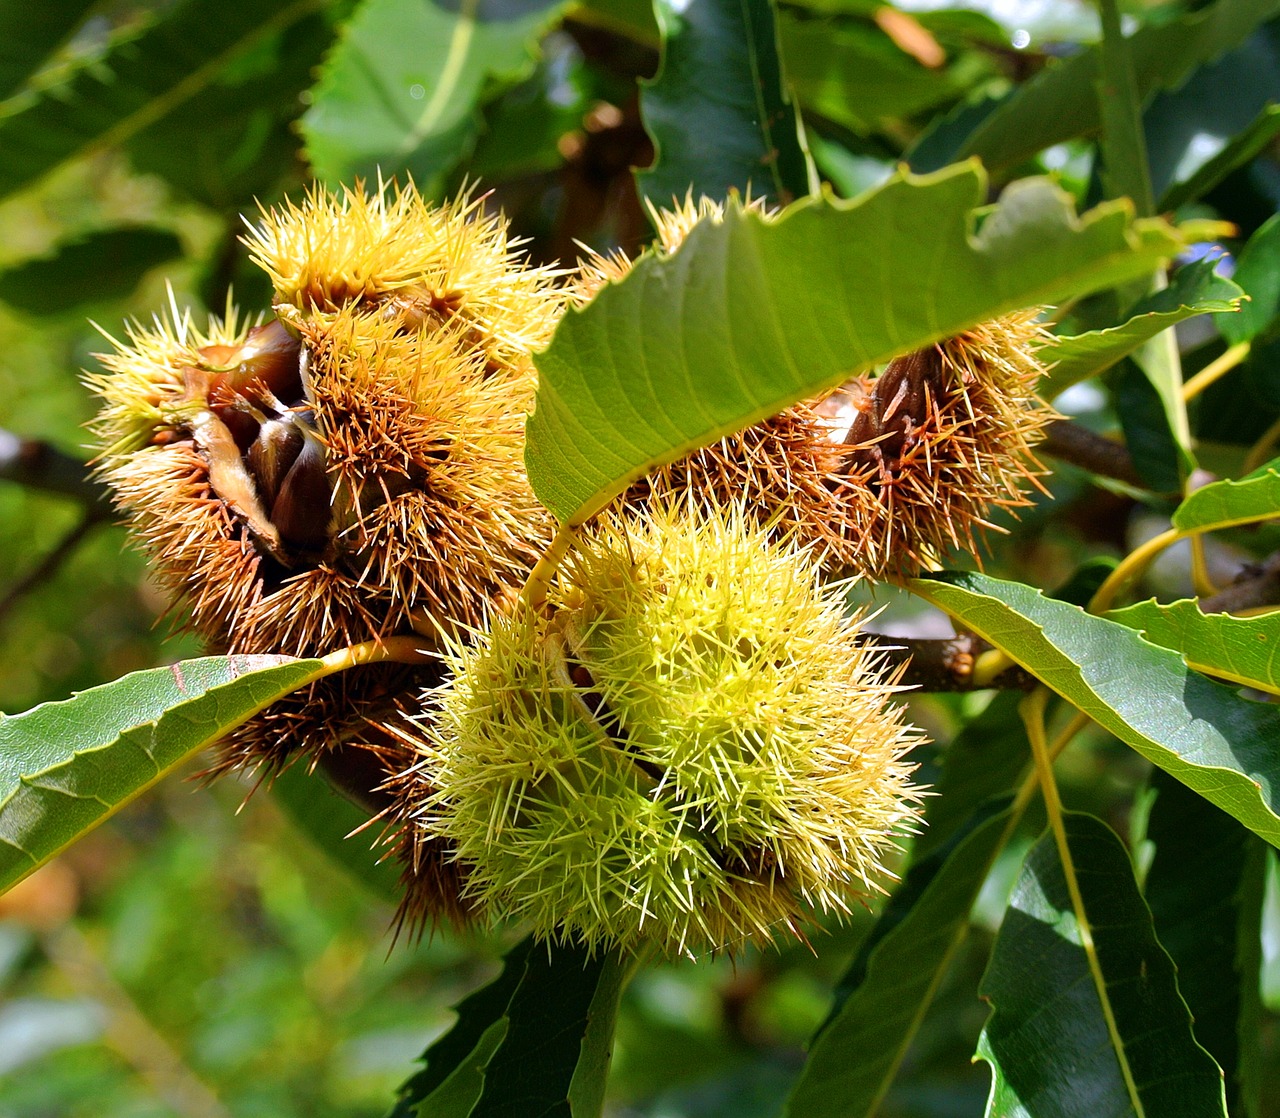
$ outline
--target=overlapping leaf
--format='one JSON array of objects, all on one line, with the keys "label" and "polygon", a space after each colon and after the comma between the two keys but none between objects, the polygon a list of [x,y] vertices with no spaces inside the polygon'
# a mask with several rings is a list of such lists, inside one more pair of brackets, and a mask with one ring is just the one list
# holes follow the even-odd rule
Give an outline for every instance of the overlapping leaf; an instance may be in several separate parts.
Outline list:
[{"label": "overlapping leaf", "polygon": [[1251,701],[1189,669],[1177,653],[1149,644],[1134,630],[1045,597],[1031,587],[978,574],[953,572],[913,581],[911,588],[956,618],[960,624],[994,644],[1047,685],[1152,762],[1192,788],[1275,846],[1280,844],[1280,760],[1272,744],[1280,738],[1280,708]]},{"label": "overlapping leaf", "polygon": [[1221,150],[1184,179],[1171,183],[1160,198],[1159,206],[1162,211],[1170,211],[1202,197],[1237,168],[1245,165],[1266,149],[1273,139],[1280,134],[1280,105],[1269,105],[1261,111],[1248,128],[1231,137]]},{"label": "overlapping leaf", "polygon": [[0,197],[31,182],[67,159],[113,144],[122,144],[208,87],[220,73],[270,35],[294,25],[325,6],[325,0],[263,0],[253,5],[228,5],[215,0],[185,0],[165,10],[148,29],[137,38],[119,44],[103,58],[76,70],[65,83],[48,91],[28,106],[0,120]]},{"label": "overlapping leaf", "polygon": [[41,3],[26,3],[19,0],[0,4],[0,102],[15,93],[26,80],[47,62],[51,52],[70,37],[96,0],[47,0]]},{"label": "overlapping leaf", "polygon": [[1241,307],[1239,314],[1221,317],[1218,321],[1223,337],[1233,344],[1249,341],[1268,329],[1280,311],[1280,215],[1275,215],[1265,222],[1252,236],[1239,256],[1233,279],[1250,298]]},{"label": "overlapping leaf", "polygon": [[[980,156],[988,167],[999,168],[1014,165],[1053,145],[1078,136],[1094,134],[1102,125],[1096,86],[1100,73],[1098,48],[1083,51],[1045,70],[979,123],[960,153],[965,156]],[[1163,24],[1144,26],[1127,39],[1140,99],[1144,99],[1155,90],[1174,88],[1196,67],[1215,58],[1241,42],[1257,26],[1280,13],[1280,0],[1222,0]]]},{"label": "overlapping leaf", "polygon": [[1169,286],[1141,301],[1124,323],[1114,327],[1056,339],[1041,351],[1041,359],[1052,366],[1043,393],[1053,395],[1110,367],[1165,329],[1196,315],[1217,312],[1235,312],[1242,291],[1235,283],[1216,274],[1216,260],[1201,260],[1178,270]]},{"label": "overlapping leaf", "polygon": [[424,1053],[426,1068],[405,1083],[390,1118],[494,1118],[516,1114],[593,1118],[601,1112],[618,1001],[633,964],[613,954],[590,954],[575,945],[550,947],[527,939],[509,952],[499,978],[459,1004],[456,1026]]},{"label": "overlapping leaf", "polygon": [[1007,810],[986,818],[916,865],[891,898],[872,935],[837,991],[838,1005],[811,1044],[807,1063],[789,1098],[786,1113],[790,1118],[871,1118],[878,1110],[947,968],[968,929],[970,911],[1011,826]]},{"label": "overlapping leaf", "polygon": [[537,357],[541,387],[529,423],[526,461],[540,499],[563,520],[576,521],[590,514],[642,473],[888,359],[1010,310],[1093,290],[1145,274],[1179,244],[1175,230],[1160,221],[1133,222],[1124,203],[1106,204],[1077,219],[1067,196],[1046,180],[1027,180],[1011,187],[974,235],[972,212],[982,199],[986,180],[971,163],[921,178],[902,174],[849,204],[825,200],[796,206],[774,221],[732,208],[721,223],[701,222],[675,255],[641,259],[622,282],[605,287],[587,308],[564,317],[549,349]]},{"label": "overlapping leaf", "polygon": [[812,174],[800,121],[782,77],[775,12],[772,0],[654,0],[663,43],[661,64],[657,76],[642,88],[641,109],[645,125],[656,146],[653,167],[637,176],[641,189],[654,204],[668,207],[689,192],[723,200],[732,189],[783,204],[810,193]]},{"label": "overlapping leaf", "polygon": [[1073,814],[1065,817],[1072,875],[1078,884],[1082,910],[1074,906],[1067,875],[1052,834],[1046,834],[1029,853],[1003,922],[980,992],[993,1009],[979,1042],[978,1054],[992,1066],[993,1083],[986,1113],[992,1118],[1054,1118],[1090,1114],[1147,1114],[1166,1118],[1226,1116],[1222,1076],[1212,1059],[1193,1039],[1188,1011],[1178,992],[1173,963],[1155,936],[1150,915],[1137,886],[1127,852],[1111,830],[1093,817]]},{"label": "overlapping leaf", "polygon": [[1152,643],[1180,653],[1188,665],[1198,671],[1275,694],[1280,694],[1280,613],[1254,617],[1236,617],[1226,614],[1204,614],[1192,599],[1160,605],[1152,600],[1108,613],[1108,617],[1140,632]]},{"label": "overlapping leaf", "polygon": [[1181,503],[1172,516],[1173,527],[1184,531],[1207,531],[1264,520],[1280,516],[1280,460],[1275,460],[1239,479],[1219,481],[1196,490]]},{"label": "overlapping leaf", "polygon": [[318,176],[331,182],[409,171],[428,194],[438,187],[441,177],[465,157],[475,139],[479,106],[493,85],[515,84],[533,70],[536,39],[558,16],[564,0],[461,0],[460,4],[430,0],[366,0],[346,27],[341,40],[328,59],[302,126],[309,158]]},{"label": "overlapping leaf", "polygon": [[8,888],[141,793],[182,761],[285,694],[326,673],[324,662],[275,656],[205,657],[136,673],[17,715],[0,715],[0,892]]}]

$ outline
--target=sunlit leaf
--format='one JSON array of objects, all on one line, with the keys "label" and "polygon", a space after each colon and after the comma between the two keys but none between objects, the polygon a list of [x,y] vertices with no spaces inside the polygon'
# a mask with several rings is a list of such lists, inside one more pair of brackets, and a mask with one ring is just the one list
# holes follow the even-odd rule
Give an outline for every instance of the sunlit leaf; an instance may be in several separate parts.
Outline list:
[{"label": "sunlit leaf", "polygon": [[1048,599],[1031,587],[974,573],[949,572],[911,582],[912,589],[950,614],[965,627],[1000,648],[1040,680],[1159,767],[1197,791],[1272,844],[1280,845],[1280,761],[1272,745],[1280,736],[1280,708],[1251,701],[1189,669],[1177,653],[1151,645],[1132,629],[1086,613],[1078,607]]},{"label": "sunlit leaf", "polygon": [[1233,279],[1250,298],[1242,304],[1239,314],[1219,317],[1218,323],[1224,338],[1232,344],[1249,341],[1266,331],[1280,311],[1280,213],[1266,221],[1252,236],[1238,257]]},{"label": "sunlit leaf", "polygon": [[0,892],[8,888],[140,794],[184,760],[280,697],[323,675],[327,670],[321,661],[272,656],[205,657],[136,673],[17,715],[0,715]]},{"label": "sunlit leaf", "polygon": [[[987,1109],[989,1118],[1063,1118],[1084,1114],[1186,1116],[1226,1115],[1222,1076],[1212,1059],[1193,1040],[1188,1010],[1179,995],[1172,961],[1155,937],[1150,914],[1137,887],[1128,854],[1111,830],[1092,816],[1068,814],[1065,823],[1072,867],[1064,868],[1053,834],[1044,835],[1028,855],[1000,930],[980,992],[993,1009],[979,1042],[978,1054],[992,1066],[993,1082]],[[1078,885],[1082,912],[1073,906],[1068,871]]]},{"label": "sunlit leaf", "polygon": [[1152,643],[1180,653],[1189,666],[1199,671],[1264,691],[1280,695],[1280,612],[1256,617],[1237,617],[1226,614],[1204,614],[1193,600],[1183,600],[1169,604],[1160,604],[1152,600],[1109,612],[1108,617],[1140,632]]},{"label": "sunlit leaf", "polygon": [[534,48],[541,33],[558,18],[564,0],[463,0],[459,3],[438,3],[433,0],[366,0],[345,28],[341,40],[325,63],[311,106],[301,121],[308,155],[317,176],[332,183],[409,172],[428,194],[438,187],[441,177],[466,157],[475,139],[480,104],[496,89],[520,81],[534,69]]},{"label": "sunlit leaf", "polygon": [[654,205],[669,206],[688,192],[723,200],[731,189],[784,204],[809,193],[812,174],[800,121],[782,77],[773,0],[695,0],[691,3],[655,0],[654,8],[662,35],[662,55],[658,75],[641,89],[641,110],[646,128],[655,143],[653,167],[637,176],[641,190]]},{"label": "sunlit leaf", "polygon": [[1217,260],[1202,260],[1180,268],[1167,287],[1143,300],[1134,308],[1126,322],[1114,327],[1056,339],[1040,351],[1041,360],[1052,367],[1041,394],[1051,396],[1110,367],[1165,329],[1196,315],[1214,312],[1234,312],[1242,292],[1235,283],[1216,274]]},{"label": "sunlit leaf", "polygon": [[1196,490],[1181,503],[1172,516],[1173,527],[1186,531],[1208,531],[1280,516],[1280,459],[1266,464],[1241,479],[1219,481]]},{"label": "sunlit leaf", "polygon": [[985,189],[981,169],[969,164],[921,178],[903,174],[853,202],[816,201],[797,205],[772,222],[731,207],[722,223],[700,222],[675,255],[643,257],[621,282],[605,287],[586,309],[565,316],[548,350],[536,357],[541,376],[536,408],[528,424],[527,464],[538,497],[562,520],[580,522],[642,473],[875,365],[1007,311],[1096,289],[1144,274],[1178,245],[1176,233],[1161,221],[1132,222],[1126,205],[1115,202],[1077,218],[1066,195],[1045,180],[1028,180],[1010,187],[974,236],[971,216]]},{"label": "sunlit leaf", "polygon": [[[979,124],[962,149],[961,156],[980,156],[989,168],[1012,166],[1055,144],[1097,132],[1102,125],[1096,86],[1099,79],[1099,50],[1095,46],[1056,63],[1028,82]],[[1159,89],[1176,88],[1193,69],[1239,44],[1257,26],[1280,13],[1280,0],[1222,0],[1164,23],[1143,26],[1127,39],[1140,99]]]}]

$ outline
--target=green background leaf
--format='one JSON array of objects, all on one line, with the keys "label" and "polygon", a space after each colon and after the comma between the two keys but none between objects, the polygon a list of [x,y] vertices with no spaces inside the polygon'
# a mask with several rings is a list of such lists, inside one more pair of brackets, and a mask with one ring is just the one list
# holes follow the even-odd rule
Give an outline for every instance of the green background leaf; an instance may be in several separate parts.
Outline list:
[{"label": "green background leaf", "polygon": [[1031,587],[974,573],[949,572],[911,582],[911,589],[996,646],[1147,759],[1197,791],[1272,844],[1280,846],[1280,760],[1271,744],[1280,739],[1280,709],[1239,698],[1233,691],[1189,670],[1176,653],[1150,645],[1131,629],[1085,613],[1078,607],[1047,599]]},{"label": "green background leaf", "polygon": [[[1186,1116],[1226,1115],[1221,1074],[1209,1055],[1193,1041],[1188,1011],[1178,992],[1174,967],[1154,934],[1151,916],[1139,892],[1127,852],[1110,829],[1093,817],[1068,813],[1065,819],[1069,849],[1117,1032],[1110,1033],[1053,834],[1045,834],[1028,855],[1003,922],[980,993],[993,1007],[977,1051],[993,1068],[993,1085],[987,1113],[1005,1118],[1062,1118],[1084,1114]],[[1127,1061],[1137,1093],[1127,1088],[1120,1060]]]},{"label": "green background leaf", "polygon": [[779,55],[775,10],[771,0],[694,0],[690,3],[653,0],[663,42],[660,70],[641,90],[642,118],[656,148],[653,167],[638,174],[639,187],[654,205],[668,208],[692,190],[694,197],[726,198],[732,189],[783,204],[810,193],[811,170],[800,121],[784,83]]},{"label": "green background leaf", "polygon": [[588,516],[642,473],[873,366],[1010,310],[1056,300],[1143,274],[1177,246],[1173,231],[1162,223],[1131,224],[1124,205],[1104,206],[1077,220],[1065,195],[1042,179],[1011,186],[976,236],[971,235],[971,212],[981,199],[985,180],[976,165],[964,165],[925,178],[901,177],[851,203],[816,202],[798,205],[773,222],[731,209],[722,223],[700,222],[675,255],[642,258],[621,282],[606,286],[586,309],[564,317],[549,348],[535,358],[541,375],[535,412],[529,419],[526,461],[537,496],[564,522]]},{"label": "green background leaf", "polygon": [[1232,344],[1248,341],[1267,331],[1280,311],[1280,213],[1265,222],[1251,237],[1239,255],[1233,278],[1249,298],[1242,304],[1238,314],[1221,316],[1217,322],[1225,339]]},{"label": "green background leaf", "polygon": [[182,255],[182,243],[172,232],[152,228],[118,228],[103,231],[60,245],[53,256],[28,261],[0,273],[0,299],[14,307],[35,314],[52,314],[78,310],[97,302],[121,298],[133,291],[148,271]]},{"label": "green background leaf", "polygon": [[47,0],[41,3],[26,3],[21,0],[11,0],[0,5],[0,101],[15,93],[25,81],[49,60],[49,55],[70,37],[97,0]]},{"label": "green background leaf", "polygon": [[466,157],[476,137],[479,105],[493,92],[490,85],[512,85],[533,71],[536,40],[561,12],[564,0],[462,0],[440,3],[429,0],[367,0],[343,30],[339,43],[327,60],[302,125],[309,159],[318,177],[331,183],[409,172],[427,195],[439,189],[443,176]]},{"label": "green background leaf", "polygon": [[1210,531],[1238,524],[1255,522],[1280,515],[1280,459],[1263,466],[1242,478],[1219,481],[1195,490],[1175,510],[1172,517],[1173,527],[1183,531]]},{"label": "green background leaf", "polygon": [[272,656],[206,657],[134,673],[56,703],[48,703],[18,715],[0,715],[0,891],[8,888],[156,782],[178,764],[278,698],[324,674],[323,662]]},{"label": "green background leaf", "polygon": [[1203,196],[1236,169],[1250,162],[1265,149],[1280,132],[1280,105],[1271,105],[1261,111],[1248,128],[1232,137],[1219,152],[1194,171],[1189,177],[1171,184],[1160,198],[1159,209],[1165,212],[1176,209]]}]

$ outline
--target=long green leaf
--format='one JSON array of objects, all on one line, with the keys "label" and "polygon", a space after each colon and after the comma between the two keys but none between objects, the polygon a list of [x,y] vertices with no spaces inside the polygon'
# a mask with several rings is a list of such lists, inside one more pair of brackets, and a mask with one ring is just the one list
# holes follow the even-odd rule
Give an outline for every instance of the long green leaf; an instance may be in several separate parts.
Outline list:
[{"label": "long green leaf", "polygon": [[9,97],[48,60],[50,54],[71,36],[96,0],[46,0],[40,3],[30,3],[25,0],[5,0],[0,6],[0,102]]},{"label": "long green leaf", "polygon": [[535,42],[563,9],[565,0],[463,0],[459,3],[438,3],[433,0],[365,0],[326,63],[302,125],[308,156],[319,178],[335,182],[409,171],[428,194],[437,189],[443,176],[468,154],[476,136],[479,107],[491,84],[512,85],[533,71]]},{"label": "long green leaf", "polygon": [[662,35],[661,65],[656,77],[641,89],[641,113],[656,150],[652,168],[639,174],[638,183],[648,199],[661,207],[683,199],[687,192],[722,199],[733,189],[784,204],[809,194],[815,181],[798,115],[782,75],[775,10],[771,0],[654,0],[654,10]]},{"label": "long green leaf", "polygon": [[1067,840],[1084,911],[1076,911],[1054,837],[1046,834],[1029,853],[996,942],[980,993],[992,1004],[992,1014],[979,1041],[978,1054],[992,1065],[993,1083],[986,1112],[990,1118],[1065,1118],[1083,1115],[1143,1115],[1164,1118],[1226,1116],[1222,1075],[1210,1056],[1193,1040],[1188,1011],[1178,992],[1173,965],[1155,935],[1150,914],[1138,890],[1127,852],[1111,830],[1093,817],[1073,814],[1066,816]]},{"label": "long green leaf", "polygon": [[1274,460],[1240,479],[1219,481],[1196,490],[1181,503],[1172,516],[1173,527],[1183,531],[1210,531],[1280,516],[1280,460]]},{"label": "long green leaf", "polygon": [[1109,612],[1107,617],[1138,631],[1151,643],[1180,653],[1188,666],[1198,671],[1258,689],[1280,695],[1280,612],[1256,617],[1236,617],[1226,614],[1204,614],[1193,600],[1183,600],[1165,605],[1152,600]]},{"label": "long green leaf", "polygon": [[328,670],[322,661],[270,656],[205,657],[131,674],[58,702],[45,704],[18,715],[0,715],[0,891],[6,890],[155,783],[174,767],[280,697],[320,677]]},{"label": "long green leaf", "polygon": [[1263,109],[1247,129],[1232,137],[1218,153],[1204,163],[1185,179],[1171,184],[1160,198],[1159,207],[1162,212],[1169,212],[1202,197],[1236,169],[1249,162],[1266,149],[1280,132],[1280,105],[1270,105]]},{"label": "long green leaf", "polygon": [[1253,960],[1240,957],[1238,941],[1259,936],[1262,890],[1255,881],[1264,863],[1255,855],[1265,847],[1239,823],[1160,770],[1155,770],[1151,781],[1157,795],[1149,817],[1146,838],[1156,846],[1143,893],[1151,910],[1157,935],[1178,969],[1178,987],[1191,1012],[1195,1038],[1217,1061],[1232,1094],[1235,1090],[1241,1042],[1237,1025],[1249,999],[1248,985],[1257,999],[1258,971],[1247,972]]},{"label": "long green leaf", "polygon": [[[1050,67],[1025,85],[979,124],[962,150],[962,156],[979,156],[989,168],[1012,166],[1057,143],[1099,131],[1102,121],[1094,86],[1099,77],[1099,48],[1092,48]],[[1143,100],[1156,90],[1176,88],[1192,70],[1239,44],[1257,26],[1280,13],[1280,0],[1223,0],[1158,26],[1142,27],[1127,40],[1134,70],[1137,96]]]},{"label": "long green leaf", "polygon": [[391,1118],[496,1118],[523,1114],[569,1118],[595,1118],[601,1110],[618,1002],[635,961],[612,954],[592,954],[577,946],[549,946],[526,939],[509,952],[498,979],[459,1004],[456,1026],[423,1054],[427,1067],[404,1084]]},{"label": "long green leaf", "polygon": [[1217,322],[1224,337],[1231,345],[1249,341],[1266,332],[1280,312],[1280,213],[1273,216],[1257,229],[1240,253],[1233,278],[1249,298],[1241,307],[1240,314],[1220,317]]},{"label": "long green leaf", "polygon": [[59,246],[53,255],[25,262],[0,273],[0,300],[29,313],[50,314],[75,310],[99,301],[123,298],[133,291],[148,271],[181,255],[182,243],[171,231],[152,228],[118,228],[98,232]]},{"label": "long green leaf", "polygon": [[722,222],[701,222],[674,255],[643,257],[621,282],[605,287],[587,308],[564,317],[549,348],[536,359],[541,374],[536,409],[528,423],[527,465],[538,497],[562,520],[576,522],[596,511],[637,476],[859,372],[1006,311],[1104,287],[1145,273],[1178,245],[1176,231],[1159,221],[1131,222],[1127,205],[1107,204],[1078,219],[1067,196],[1046,180],[1026,180],[1011,187],[974,236],[972,212],[985,192],[985,177],[970,163],[927,176],[898,175],[877,190],[846,204],[827,200],[798,204],[774,221],[731,207]]},{"label": "long green leaf", "polygon": [[852,1118],[876,1114],[949,964],[968,930],[970,910],[1010,830],[1010,815],[1006,810],[955,836],[953,841],[913,867],[894,894],[838,993],[843,999],[811,1043],[808,1060],[788,1099],[786,1114],[792,1118]]},{"label": "long green leaf", "polygon": [[1044,683],[1152,762],[1195,790],[1275,846],[1280,846],[1280,759],[1273,745],[1280,737],[1280,708],[1242,699],[1235,692],[1187,668],[1178,654],[1152,645],[1130,628],[1085,613],[1078,607],[1047,599],[1031,587],[974,573],[951,572],[911,582],[911,589],[1005,652]]},{"label": "long green leaf", "polygon": [[214,0],[184,0],[163,13],[145,33],[112,49],[105,57],[77,70],[64,85],[48,91],[30,106],[0,119],[0,198],[19,189],[65,161],[108,146],[122,144],[208,87],[223,71],[268,37],[325,7],[326,0],[263,0],[255,4],[227,4]]},{"label": "long green leaf", "polygon": [[1041,360],[1052,366],[1042,392],[1047,398],[1109,368],[1162,331],[1184,320],[1203,313],[1234,312],[1243,293],[1235,283],[1215,274],[1216,260],[1201,260],[1177,270],[1169,286],[1142,300],[1131,312],[1127,321],[1114,327],[1056,339],[1039,352]]}]

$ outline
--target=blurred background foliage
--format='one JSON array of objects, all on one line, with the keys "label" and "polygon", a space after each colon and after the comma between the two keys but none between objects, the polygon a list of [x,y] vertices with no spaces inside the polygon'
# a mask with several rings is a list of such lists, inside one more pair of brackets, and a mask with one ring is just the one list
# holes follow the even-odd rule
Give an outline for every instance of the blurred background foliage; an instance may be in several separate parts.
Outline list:
[{"label": "blurred background foliage", "polygon": [[[122,533],[88,493],[68,496],[23,483],[23,463],[54,452],[82,462],[91,400],[78,379],[108,335],[175,305],[267,309],[268,288],[238,243],[243,217],[320,179],[407,173],[438,198],[478,182],[509,216],[536,260],[573,260],[577,243],[635,251],[649,235],[632,172],[653,158],[636,90],[657,69],[658,25],[645,0],[479,0],[480,39],[444,83],[459,5],[416,0],[0,1],[0,460],[0,709],[15,712],[133,670],[195,653]],[[420,942],[393,939],[385,876],[345,869],[306,839],[288,809],[329,794],[298,772],[273,795],[244,783],[166,782],[0,902],[0,1118],[381,1115],[422,1048],[449,1025],[448,1007],[494,974],[505,943],[440,934]],[[822,179],[844,197],[882,181],[902,159],[924,170],[954,158],[973,124],[1028,78],[1098,38],[1096,13],[1078,0],[807,1],[778,4],[781,45]],[[831,988],[873,920],[868,911],[809,949],[646,968],[625,995],[611,1082],[611,1114],[655,1118],[776,1115],[812,1032],[827,1014]],[[1268,107],[1280,97],[1280,23],[1271,22],[1200,64],[1173,90],[1152,85],[1144,120],[1157,192],[1190,178],[1232,138],[1253,129],[1253,149],[1185,214],[1221,217],[1237,224],[1241,243],[1280,208],[1280,169]],[[973,925],[883,1113],[940,1117],[981,1113],[989,1073],[969,1061],[986,1009],[972,996],[1019,859],[1041,824],[1034,817],[988,881]],[[1126,492],[1098,490],[1077,470],[1055,472],[1056,505],[1029,510],[988,566],[995,573],[1052,587],[1092,554],[1124,554],[1145,525]],[[1279,402],[1273,350],[1259,344],[1243,369],[1208,393],[1199,407],[1203,455],[1238,456],[1269,424]],[[1069,805],[1096,812],[1123,833],[1139,833],[1128,807],[1148,776],[1141,760],[1099,731],[1072,746],[1061,766]],[[996,180],[1049,171],[1084,204],[1099,198],[1093,140],[1082,135],[997,171]],[[1272,872],[1264,932],[1264,1047],[1273,1068],[1280,1057],[1280,908]],[[988,701],[983,695],[916,699],[918,720],[945,741]],[[1120,423],[1109,396],[1087,387],[1058,402],[1094,428]],[[1128,18],[1149,28],[1173,23],[1201,5],[1132,2]],[[1182,336],[1189,374],[1226,348],[1212,326]],[[893,599],[879,621],[889,631],[927,635],[932,621]],[[1186,578],[1185,559],[1158,573],[1176,593]],[[1076,326],[1092,326],[1088,302],[1072,309]],[[1280,1113],[1274,1070],[1265,1113]]]}]

